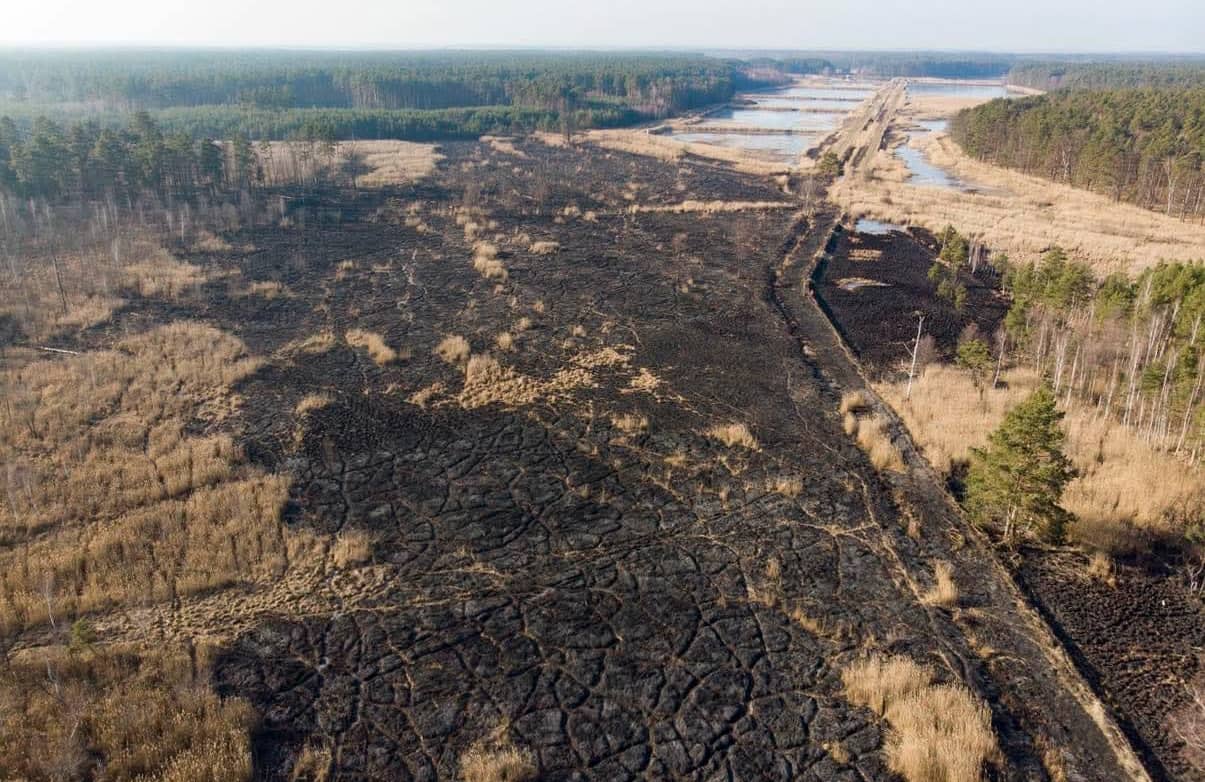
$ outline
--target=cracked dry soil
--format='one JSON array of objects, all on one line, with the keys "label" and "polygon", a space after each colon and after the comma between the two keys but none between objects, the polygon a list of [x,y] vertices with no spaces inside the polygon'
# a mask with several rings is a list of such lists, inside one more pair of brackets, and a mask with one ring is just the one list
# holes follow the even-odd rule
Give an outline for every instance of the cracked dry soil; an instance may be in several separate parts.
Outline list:
[{"label": "cracked dry soil", "polygon": [[[208,319],[237,335],[268,362],[238,389],[245,403],[235,425],[252,459],[291,476],[290,525],[371,536],[371,560],[306,589],[329,599],[280,604],[237,631],[216,663],[215,687],[249,699],[263,716],[254,740],[258,777],[287,780],[304,747],[328,751],[330,779],[453,779],[461,753],[500,726],[535,756],[542,779],[887,779],[877,719],[841,698],[840,668],[868,649],[912,655],[990,703],[1002,753],[991,779],[1126,779],[1109,741],[999,567],[923,470],[883,477],[841,431],[838,396],[862,381],[803,284],[811,261],[837,216],[823,209],[808,218],[794,208],[717,214],[631,213],[627,206],[713,200],[791,202],[774,184],[693,159],[672,164],[594,149],[518,144],[522,158],[466,142],[447,145],[438,171],[425,183],[386,192],[293,194],[287,224],[246,228],[230,240],[238,250],[188,260],[286,286],[287,294],[269,300],[212,295],[194,307],[138,316]],[[500,371],[466,387],[466,369],[434,354],[448,334],[499,361]],[[936,561],[952,562],[964,599],[952,612],[923,604]],[[400,357],[382,367],[341,338],[351,327],[378,333]],[[507,278],[486,279],[472,265],[472,235],[495,244]],[[706,430],[733,422],[746,423],[759,447],[724,446]],[[297,415],[296,404],[311,393],[330,402]],[[528,251],[534,241],[559,241],[555,254]],[[510,350],[496,346],[501,331],[512,335]],[[298,346],[326,330],[335,339]]]}]

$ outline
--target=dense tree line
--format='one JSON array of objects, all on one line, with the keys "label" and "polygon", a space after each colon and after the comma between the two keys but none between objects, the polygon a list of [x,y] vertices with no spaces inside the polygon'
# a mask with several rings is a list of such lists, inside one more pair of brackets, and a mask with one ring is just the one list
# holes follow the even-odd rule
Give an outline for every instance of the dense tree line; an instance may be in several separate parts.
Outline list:
[{"label": "dense tree line", "polygon": [[735,62],[690,55],[572,53],[560,54],[501,52],[456,53],[322,52],[103,51],[0,53],[0,100],[44,104],[69,103],[124,111],[175,107],[244,106],[264,109],[329,108],[366,110],[504,106],[559,110],[568,92],[582,99],[618,102],[644,114],[659,116],[731,97],[740,74]]},{"label": "dense tree line", "polygon": [[1205,87],[1187,89],[1062,90],[1045,95],[1015,100],[1000,99],[960,112],[950,124],[951,135],[968,154],[985,161],[1031,173],[1179,217],[1198,218],[1205,215]]},{"label": "dense tree line", "polygon": [[20,133],[10,119],[0,117],[0,190],[25,198],[52,201],[67,199],[81,201],[111,196],[127,203],[140,193],[151,192],[160,196],[188,198],[194,195],[247,187],[262,176],[254,146],[245,134],[234,134],[228,144],[219,144],[208,138],[197,140],[185,133],[165,133],[147,113],[137,113],[125,128],[113,130],[91,121],[78,122],[67,128],[43,117],[35,122],[30,133]]},{"label": "dense tree line", "polygon": [[1205,81],[1205,58],[1189,59],[1168,59],[1157,61],[1059,62],[1022,62],[1015,65],[1008,72],[1007,79],[1008,83],[1044,90],[1067,89],[1108,89],[1201,86]]},{"label": "dense tree line", "polygon": [[1053,248],[1037,263],[1007,265],[1003,285],[1013,301],[995,348],[1001,355],[1018,350],[1052,381],[1053,392],[1060,397],[1077,397],[1134,429],[1153,445],[1188,455],[1195,462],[1205,454],[1205,263],[1163,263],[1148,269],[1135,280],[1118,273],[1097,281],[1087,266],[1070,259],[1061,249]]}]

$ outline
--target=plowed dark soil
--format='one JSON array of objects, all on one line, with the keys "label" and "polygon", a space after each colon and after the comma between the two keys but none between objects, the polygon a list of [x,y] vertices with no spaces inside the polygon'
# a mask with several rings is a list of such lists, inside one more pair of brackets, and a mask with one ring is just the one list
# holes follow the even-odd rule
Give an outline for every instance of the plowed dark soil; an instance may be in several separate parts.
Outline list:
[{"label": "plowed dark soil", "polygon": [[[287,288],[277,299],[231,298],[221,282],[201,307],[138,315],[208,319],[238,335],[268,361],[242,388],[241,437],[253,459],[292,476],[292,526],[371,533],[371,561],[359,567],[373,586],[340,610],[301,615],[288,609],[240,634],[217,659],[216,687],[249,698],[263,716],[254,744],[260,779],[288,780],[304,747],[321,749],[329,779],[451,779],[466,748],[499,729],[533,753],[543,779],[887,779],[878,720],[841,697],[840,668],[869,649],[911,655],[989,702],[1002,751],[993,779],[1126,779],[1113,736],[1090,717],[1090,700],[1012,584],[909,450],[910,473],[880,476],[840,429],[839,395],[863,380],[804,285],[810,260],[827,240],[834,214],[802,215],[775,185],[698,161],[667,164],[624,154],[522,143],[520,158],[474,144],[451,145],[431,182],[390,192],[287,194],[287,220],[230,234],[234,251],[191,261]],[[629,208],[689,200],[781,201],[792,208],[716,214],[633,213]],[[474,354],[490,354],[504,367],[480,384],[434,352],[448,334],[466,337]],[[479,275],[455,209],[467,206],[508,273],[504,281]],[[922,602],[938,560],[952,562],[962,593],[961,607],[947,611]],[[381,367],[342,339],[352,327],[379,333],[402,357]],[[724,445],[707,431],[731,423],[746,424],[757,446]],[[330,402],[296,414],[298,401],[322,393]],[[530,241],[559,241],[555,254],[533,254]],[[495,346],[500,332],[513,335],[510,350]],[[334,340],[301,343],[327,329]]]}]

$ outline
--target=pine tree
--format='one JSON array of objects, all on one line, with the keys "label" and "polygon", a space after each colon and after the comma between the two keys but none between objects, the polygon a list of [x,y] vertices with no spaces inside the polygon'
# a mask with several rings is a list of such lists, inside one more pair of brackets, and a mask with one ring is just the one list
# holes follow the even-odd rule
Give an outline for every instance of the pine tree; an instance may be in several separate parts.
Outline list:
[{"label": "pine tree", "polygon": [[1034,534],[1047,541],[1057,543],[1063,539],[1066,525],[1073,517],[1058,504],[1064,488],[1076,473],[1062,449],[1066,437],[1059,425],[1064,415],[1056,408],[1054,395],[1048,383],[1044,384],[1029,397],[1010,411],[1001,424],[989,437],[989,445],[984,449],[972,449],[972,461],[966,485],[966,508],[979,523],[1002,525],[1005,542],[1011,544],[1018,533]]}]

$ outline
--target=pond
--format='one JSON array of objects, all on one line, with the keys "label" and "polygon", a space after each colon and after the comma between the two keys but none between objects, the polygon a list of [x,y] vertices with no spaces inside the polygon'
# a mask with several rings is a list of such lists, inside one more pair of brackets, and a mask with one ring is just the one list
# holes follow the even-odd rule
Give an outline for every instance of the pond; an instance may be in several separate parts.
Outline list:
[{"label": "pond", "polygon": [[855,232],[871,235],[886,235],[893,232],[905,232],[905,227],[894,223],[880,221],[867,218],[859,218],[855,223],[854,228]]}]

